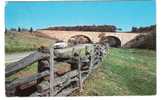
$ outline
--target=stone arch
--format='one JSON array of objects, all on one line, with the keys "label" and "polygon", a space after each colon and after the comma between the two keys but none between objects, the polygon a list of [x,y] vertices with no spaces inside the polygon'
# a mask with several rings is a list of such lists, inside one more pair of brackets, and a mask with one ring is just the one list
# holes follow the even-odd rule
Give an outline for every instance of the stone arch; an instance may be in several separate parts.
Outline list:
[{"label": "stone arch", "polygon": [[73,46],[71,45],[83,44],[88,43],[92,43],[91,39],[87,36],[83,35],[73,35],[75,36],[71,36],[68,40],[67,43],[68,41],[68,45]]},{"label": "stone arch", "polygon": [[103,43],[108,43],[110,47],[121,47],[121,41],[118,37],[114,36],[105,36],[101,37],[101,39],[99,41],[99,42],[105,44]]}]

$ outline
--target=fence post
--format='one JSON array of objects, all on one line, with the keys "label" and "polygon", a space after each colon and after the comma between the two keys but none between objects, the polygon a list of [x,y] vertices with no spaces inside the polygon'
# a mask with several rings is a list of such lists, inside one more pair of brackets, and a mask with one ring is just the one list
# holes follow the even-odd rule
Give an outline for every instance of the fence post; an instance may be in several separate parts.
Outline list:
[{"label": "fence post", "polygon": [[85,46],[85,55],[88,51],[88,46]]},{"label": "fence post", "polygon": [[[39,73],[43,72],[44,71],[49,70],[49,58],[44,58],[46,59],[42,59],[38,60],[37,71]],[[43,47],[39,48],[38,48],[37,52],[38,51],[42,53],[46,50],[44,49],[49,49],[45,47],[41,48]],[[37,83],[39,83],[45,79],[43,78],[41,78],[37,80]]]},{"label": "fence post", "polygon": [[80,92],[84,91],[83,90],[82,75],[80,74],[82,74],[81,71],[81,62],[80,55],[81,51],[79,51],[78,62],[78,68],[79,76],[79,80]]},{"label": "fence post", "polygon": [[94,48],[93,44],[91,49],[90,56],[90,64],[89,68],[89,72],[90,74],[93,66],[93,61],[94,57],[93,59],[94,55],[93,57],[94,52]]},{"label": "fence post", "polygon": [[54,48],[53,43],[50,47],[50,86],[49,84],[50,92],[50,96],[54,96],[54,86],[53,88],[54,84]]},{"label": "fence post", "polygon": [[73,47],[72,52],[72,60],[74,56],[74,53],[75,49]]}]

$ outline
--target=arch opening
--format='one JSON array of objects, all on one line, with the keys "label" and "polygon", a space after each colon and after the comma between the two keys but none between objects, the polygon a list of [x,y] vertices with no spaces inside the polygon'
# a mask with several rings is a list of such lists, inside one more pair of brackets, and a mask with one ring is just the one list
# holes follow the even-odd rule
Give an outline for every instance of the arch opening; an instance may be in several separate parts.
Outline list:
[{"label": "arch opening", "polygon": [[80,44],[92,43],[91,39],[88,37],[84,35],[77,35],[70,37],[70,39],[68,41],[68,45],[71,46],[75,45]]},{"label": "arch opening", "polygon": [[121,47],[121,40],[118,38],[114,36],[103,36],[100,40],[99,42],[103,44],[107,44],[107,42],[109,46],[112,47],[118,47],[116,48]]}]

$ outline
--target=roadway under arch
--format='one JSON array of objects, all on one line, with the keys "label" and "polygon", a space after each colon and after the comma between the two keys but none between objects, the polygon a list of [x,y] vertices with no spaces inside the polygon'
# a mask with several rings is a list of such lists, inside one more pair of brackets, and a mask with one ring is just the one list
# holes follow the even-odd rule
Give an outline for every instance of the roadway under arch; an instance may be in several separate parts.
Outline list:
[{"label": "roadway under arch", "polygon": [[121,47],[121,41],[118,37],[112,36],[103,36],[100,40],[99,42],[102,43],[108,43],[110,47]]},{"label": "roadway under arch", "polygon": [[92,41],[88,36],[82,35],[77,35],[70,37],[68,40],[68,45],[73,46],[71,45],[83,44],[88,43],[92,43]]}]

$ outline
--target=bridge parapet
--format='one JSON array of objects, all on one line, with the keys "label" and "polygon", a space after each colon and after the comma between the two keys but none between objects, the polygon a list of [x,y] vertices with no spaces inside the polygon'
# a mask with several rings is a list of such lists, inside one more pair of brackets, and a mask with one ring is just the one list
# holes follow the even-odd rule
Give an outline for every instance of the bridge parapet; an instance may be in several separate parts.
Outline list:
[{"label": "bridge parapet", "polygon": [[104,34],[106,36],[113,36],[117,38],[121,41],[121,46],[122,46],[128,42],[133,39],[140,34],[138,33],[133,33],[117,32],[94,32],[78,31],[62,31],[46,30],[36,30],[41,33],[42,33],[42,34],[47,36],[51,38],[55,38],[59,40],[64,40],[62,41],[68,42],[69,39],[74,36],[79,35],[83,35],[87,37],[94,43],[96,43],[100,41],[100,34]]}]

